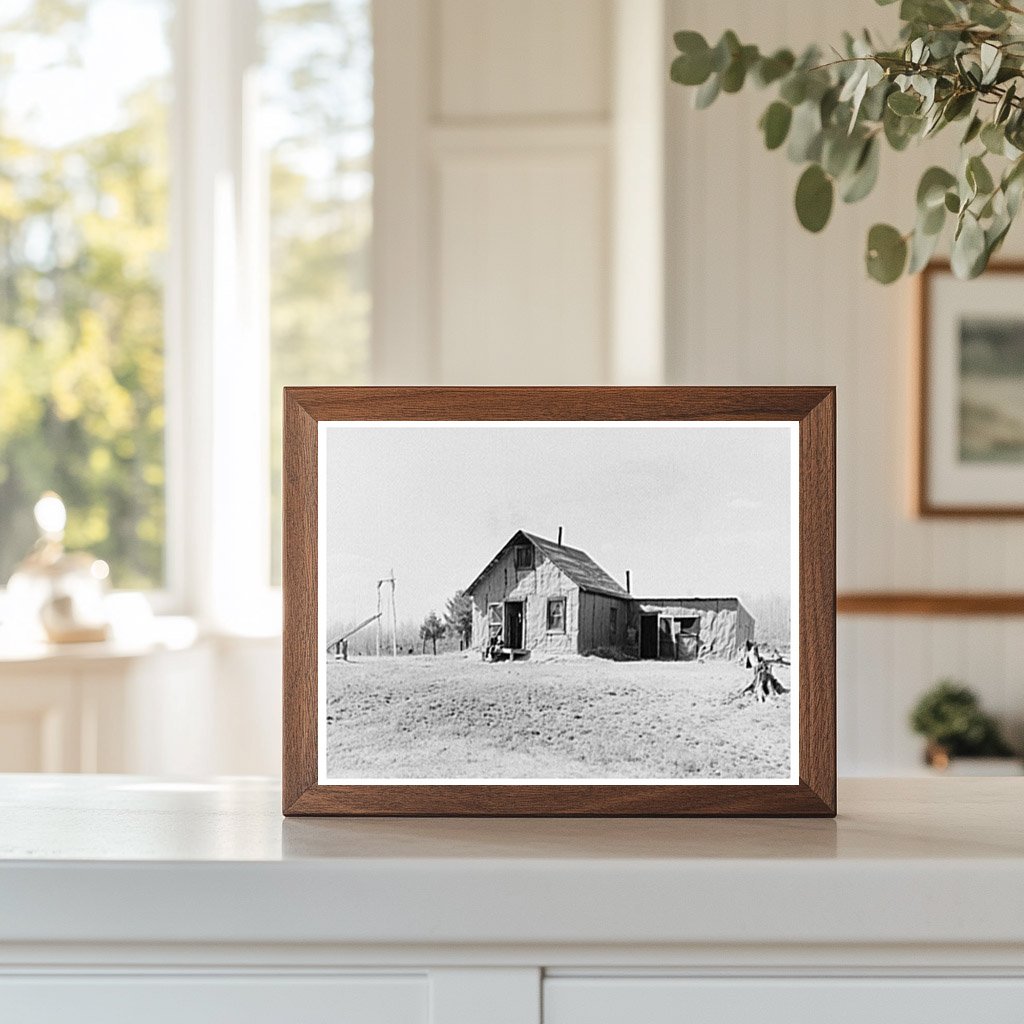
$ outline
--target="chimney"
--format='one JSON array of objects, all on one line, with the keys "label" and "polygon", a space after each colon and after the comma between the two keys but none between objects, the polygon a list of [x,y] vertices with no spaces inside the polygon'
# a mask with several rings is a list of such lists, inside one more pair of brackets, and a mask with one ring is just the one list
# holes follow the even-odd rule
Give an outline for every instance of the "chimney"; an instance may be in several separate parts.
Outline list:
[{"label": "chimney", "polygon": [[558,533],[557,542],[558,546],[562,546],[563,531],[563,527],[559,525],[558,529]]},{"label": "chimney", "polygon": [[631,593],[631,578],[630,571],[626,569],[625,578],[626,583],[625,588],[627,593]]}]

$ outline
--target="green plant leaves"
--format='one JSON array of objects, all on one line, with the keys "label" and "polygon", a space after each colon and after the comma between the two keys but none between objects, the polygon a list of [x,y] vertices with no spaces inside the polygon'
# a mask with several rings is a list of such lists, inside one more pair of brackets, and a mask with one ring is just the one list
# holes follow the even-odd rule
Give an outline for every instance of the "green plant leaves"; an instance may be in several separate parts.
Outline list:
[{"label": "green plant leaves", "polygon": [[811,164],[803,173],[799,179],[795,195],[795,206],[798,218],[804,228],[815,233],[822,230],[830,218],[834,197],[834,189],[832,181],[818,164]]},{"label": "green plant leaves", "polygon": [[906,241],[897,229],[887,224],[876,224],[869,230],[867,242],[866,265],[869,275],[879,283],[888,284],[898,279],[902,273],[907,260],[907,246]]},{"label": "green plant leaves", "polygon": [[[951,257],[960,276],[980,274],[1024,204],[1024,14],[1013,11],[1006,0],[900,0],[901,40],[893,49],[878,49],[867,32],[856,36],[844,32],[834,60],[812,45],[797,58],[788,48],[763,55],[756,46],[743,44],[734,32],[725,30],[713,48],[699,32],[683,31],[674,36],[678,54],[672,64],[671,79],[694,88],[697,108],[709,107],[721,93],[736,93],[749,82],[776,92],[757,122],[768,150],[784,150],[791,161],[804,165],[793,197],[798,220],[807,231],[820,232],[829,221],[837,195],[848,204],[868,196],[878,181],[883,143],[900,153],[913,141],[938,133],[954,121],[963,120],[962,157],[956,175],[941,167],[929,167],[918,184],[914,227],[907,235],[886,224],[875,224],[868,233],[867,268],[872,279],[889,284],[907,269],[916,273],[933,257],[950,213],[957,219]],[[883,7],[897,0],[876,0]]]},{"label": "green plant leaves", "polygon": [[964,280],[977,276],[983,268],[987,258],[985,233],[977,218],[967,211],[963,216],[953,242],[951,257],[951,266],[955,275]]},{"label": "green plant leaves", "polygon": [[919,183],[916,199],[919,210],[926,213],[933,208],[940,207],[944,204],[947,191],[956,184],[957,180],[955,176],[941,167],[933,166],[925,171]]},{"label": "green plant leaves", "polygon": [[887,102],[889,109],[895,114],[902,116],[913,115],[919,111],[921,103],[920,98],[911,93],[896,91],[889,95]]},{"label": "green plant leaves", "polygon": [[711,50],[703,36],[699,33],[691,31],[681,31],[674,34],[674,42],[681,55],[673,60],[670,71],[671,80],[684,85],[701,85],[708,79],[712,71]]},{"label": "green plant leaves", "polygon": [[1005,131],[999,124],[991,123],[984,124],[980,131],[980,140],[988,152],[994,155],[1003,155],[1005,143]]},{"label": "green plant leaves", "polygon": [[753,70],[753,77],[758,86],[765,87],[789,74],[795,64],[795,57],[791,51],[782,49],[769,56],[762,57]]},{"label": "green plant leaves", "polygon": [[766,149],[771,150],[779,148],[784,142],[788,133],[792,119],[792,108],[780,101],[775,101],[766,109],[759,123],[764,135]]},{"label": "green plant leaves", "polygon": [[820,157],[822,149],[822,124],[819,104],[811,99],[799,104],[793,113],[787,149],[787,155],[792,162],[797,163],[816,160]]},{"label": "green plant leaves", "polygon": [[988,195],[994,190],[994,183],[991,175],[980,156],[969,157],[965,172],[965,176],[975,195],[979,194]]},{"label": "green plant leaves", "polygon": [[871,137],[862,145],[859,157],[849,178],[842,189],[842,198],[845,203],[855,203],[866,197],[870,193],[877,181],[880,164],[880,148],[877,137]]}]

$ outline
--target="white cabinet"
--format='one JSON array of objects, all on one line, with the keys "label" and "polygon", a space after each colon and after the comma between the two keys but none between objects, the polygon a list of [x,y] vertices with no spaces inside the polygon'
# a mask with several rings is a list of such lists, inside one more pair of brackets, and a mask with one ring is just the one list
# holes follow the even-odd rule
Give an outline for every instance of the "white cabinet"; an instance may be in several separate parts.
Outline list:
[{"label": "white cabinet", "polygon": [[196,725],[205,721],[203,692],[210,690],[210,645],[190,640],[178,648],[156,643],[137,648],[122,648],[115,644],[71,645],[27,653],[0,651],[0,772],[181,772],[188,764],[174,754],[195,745]]},{"label": "white cabinet", "polygon": [[0,1024],[180,1024],[804,1024],[1022,1024],[1024,1020],[1024,803],[1019,779],[842,780],[838,820],[281,819],[279,786],[259,779],[28,775],[0,777]]},{"label": "white cabinet", "polygon": [[742,1024],[745,1020],[762,1024],[795,1024],[812,1021],[816,1024],[955,1024],[972,1020],[995,1024],[1019,1024],[1024,1018],[1024,979],[970,978],[935,979],[818,977],[814,978],[657,978],[653,977],[573,978],[547,978],[544,987],[544,1024]]},{"label": "white cabinet", "polygon": [[116,1024],[139,1021],[148,1024],[384,1024],[428,1024],[428,983],[425,975],[304,977],[300,975],[269,977],[247,976],[106,977],[101,974],[93,977],[0,978],[0,1019],[21,1024],[52,1024],[72,1021],[76,1024]]}]

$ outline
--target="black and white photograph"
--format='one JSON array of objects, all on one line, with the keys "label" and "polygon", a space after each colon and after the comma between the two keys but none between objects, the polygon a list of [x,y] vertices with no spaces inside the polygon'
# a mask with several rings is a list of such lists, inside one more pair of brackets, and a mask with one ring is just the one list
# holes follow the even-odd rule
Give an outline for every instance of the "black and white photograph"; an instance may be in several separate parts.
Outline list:
[{"label": "black and white photograph", "polygon": [[796,783],[797,427],[791,422],[664,422],[660,423],[328,422],[319,424],[319,776],[321,783],[680,783]]}]

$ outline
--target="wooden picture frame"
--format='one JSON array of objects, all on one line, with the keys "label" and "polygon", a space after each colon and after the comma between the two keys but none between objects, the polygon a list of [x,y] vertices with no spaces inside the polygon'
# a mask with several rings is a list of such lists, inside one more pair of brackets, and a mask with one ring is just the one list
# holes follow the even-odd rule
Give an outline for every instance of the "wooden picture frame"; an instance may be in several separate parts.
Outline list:
[{"label": "wooden picture frame", "polygon": [[[283,812],[287,815],[430,816],[832,816],[836,814],[835,631],[835,391],[829,387],[739,388],[664,387],[646,388],[590,387],[584,388],[306,387],[284,389],[283,599],[284,607],[283,707]],[[794,567],[799,596],[792,622],[798,625],[798,701],[794,702],[799,729],[793,751],[794,774],[784,783],[695,785],[672,780],[659,785],[620,783],[516,784],[320,784],[318,733],[318,671],[322,634],[318,627],[318,544],[321,526],[318,505],[318,442],[323,424],[361,425],[451,423],[589,426],[707,426],[791,424],[795,462],[792,495],[797,514],[792,535],[797,545]]]},{"label": "wooden picture frame", "polygon": [[[951,362],[956,356],[946,338],[949,307],[964,313],[975,309],[981,312],[990,300],[992,290],[1004,287],[1008,276],[1018,277],[1017,288],[1024,284],[1024,261],[1005,261],[991,262],[982,278],[962,283],[954,278],[948,261],[933,261],[919,275],[917,283],[917,334],[915,352],[916,405],[912,505],[914,513],[921,518],[1010,518],[1024,516],[1024,498],[982,501],[990,472],[983,465],[966,467],[958,475],[952,465],[953,461],[950,425],[954,414],[949,404],[954,401]],[[1010,467],[1020,494],[1024,496],[1024,461],[1018,467]],[[961,297],[948,299],[936,293],[939,288],[955,288]],[[941,346],[945,359],[935,352],[937,333],[946,339]],[[1020,302],[1007,288],[1007,303],[1011,306]],[[945,394],[945,401],[936,401],[936,390]],[[1015,313],[1014,317],[1024,323],[1024,314]],[[958,489],[962,497],[949,493]],[[961,421],[961,438],[965,429]]]}]

